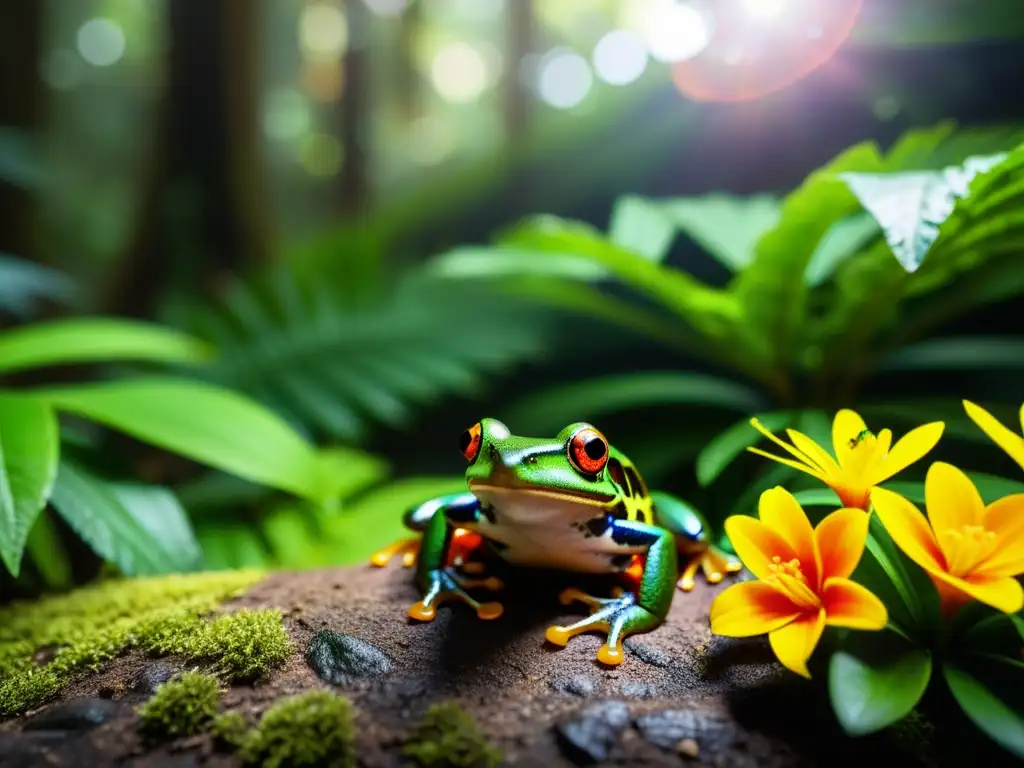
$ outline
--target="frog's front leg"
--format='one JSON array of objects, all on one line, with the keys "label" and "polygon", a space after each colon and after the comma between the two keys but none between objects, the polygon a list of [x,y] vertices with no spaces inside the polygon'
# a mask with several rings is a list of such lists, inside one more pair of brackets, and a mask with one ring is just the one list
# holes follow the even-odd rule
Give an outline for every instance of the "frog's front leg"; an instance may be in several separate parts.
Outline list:
[{"label": "frog's front leg", "polygon": [[[443,515],[446,508],[458,508],[475,505],[477,501],[472,493],[464,492],[441,496],[422,503],[408,510],[403,517],[403,524],[418,535],[400,539],[377,551],[370,558],[371,565],[385,568],[393,558],[401,556],[403,567],[412,567],[416,562],[421,544],[421,533],[427,529],[432,518],[437,515]],[[479,541],[479,537],[464,529],[456,529],[450,554],[456,565],[462,566],[469,572],[481,570],[480,564],[465,562]]]},{"label": "frog's front leg", "polygon": [[591,607],[591,616],[568,626],[550,626],[546,632],[546,640],[563,648],[575,635],[595,630],[606,633],[607,640],[597,653],[598,660],[609,665],[619,665],[624,659],[622,641],[630,634],[649,631],[659,625],[668,613],[674,593],[677,563],[675,542],[672,534],[658,527],[635,522],[617,521],[611,525],[609,534],[614,542],[625,547],[648,547],[644,568],[636,593],[620,591],[609,598],[594,597],[572,588],[564,590],[560,598],[564,605],[578,600]]},{"label": "frog's front leg", "polygon": [[720,583],[726,575],[736,573],[743,569],[740,561],[712,545],[707,524],[698,511],[682,500],[668,494],[656,492],[652,494],[656,524],[674,534],[683,565],[677,584],[680,590],[687,592],[694,590],[697,571],[702,571],[709,584]]},{"label": "frog's front leg", "polygon": [[424,594],[423,598],[410,607],[408,613],[411,618],[421,621],[431,621],[436,617],[436,607],[451,600],[458,600],[474,608],[480,619],[494,619],[500,617],[503,611],[502,604],[495,602],[481,603],[467,594],[466,589],[479,588],[496,591],[504,586],[499,578],[468,578],[458,573],[455,568],[448,566],[456,530],[461,526],[475,522],[479,514],[479,502],[471,493],[458,497],[457,502],[449,503],[432,515],[424,533],[416,566],[417,582]]}]

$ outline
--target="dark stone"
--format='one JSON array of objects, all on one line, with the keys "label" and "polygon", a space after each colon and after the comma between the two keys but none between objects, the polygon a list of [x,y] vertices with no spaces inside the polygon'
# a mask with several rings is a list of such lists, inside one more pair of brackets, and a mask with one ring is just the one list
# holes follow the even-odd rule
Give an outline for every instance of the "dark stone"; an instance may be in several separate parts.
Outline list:
[{"label": "dark stone", "polygon": [[147,694],[154,693],[159,686],[165,683],[176,674],[177,670],[166,664],[160,662],[151,664],[139,672],[134,679],[130,689],[135,692]]},{"label": "dark stone", "polygon": [[635,682],[625,682],[620,688],[620,692],[625,696],[645,699],[654,698],[659,694],[656,686],[650,684]]},{"label": "dark stone", "polygon": [[643,714],[636,718],[636,725],[648,742],[665,749],[674,749],[682,740],[691,739],[697,743],[702,753],[715,753],[727,748],[736,741],[736,735],[724,717],[716,713],[698,709],[666,710]]},{"label": "dark stone", "polygon": [[549,683],[552,690],[577,696],[584,697],[594,692],[595,688],[594,682],[588,677],[581,675],[557,678]]},{"label": "dark stone", "polygon": [[122,705],[108,700],[97,698],[80,698],[55,705],[40,713],[26,720],[23,726],[23,730],[50,731],[70,731],[91,729],[104,723],[123,709]]},{"label": "dark stone", "polygon": [[379,677],[390,673],[394,667],[391,657],[373,645],[361,639],[327,630],[320,630],[310,641],[305,652],[305,660],[318,676],[325,681],[337,685],[349,685],[355,680]]},{"label": "dark stone", "polygon": [[554,730],[559,747],[565,757],[579,765],[596,763],[607,759],[610,751],[618,740],[621,733],[629,723],[630,716],[627,705],[620,701],[609,701],[584,708],[569,719],[556,724]]},{"label": "dark stone", "polygon": [[661,668],[667,668],[673,665],[673,660],[671,656],[658,649],[637,641],[633,638],[628,638],[624,643],[625,647],[637,658],[641,661],[649,665]]}]

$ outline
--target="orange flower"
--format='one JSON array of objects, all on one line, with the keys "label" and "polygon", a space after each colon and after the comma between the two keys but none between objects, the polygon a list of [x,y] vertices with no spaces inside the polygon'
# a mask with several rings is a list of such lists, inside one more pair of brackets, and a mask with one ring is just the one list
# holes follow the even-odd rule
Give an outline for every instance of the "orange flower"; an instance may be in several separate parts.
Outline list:
[{"label": "orange flower", "polygon": [[853,410],[843,409],[836,413],[832,428],[833,455],[802,433],[791,429],[786,430],[793,444],[787,444],[772,434],[755,417],[750,423],[764,435],[790,453],[796,460],[776,456],[754,448],[748,450],[814,476],[832,488],[844,506],[868,510],[872,491],[878,484],[889,479],[927,454],[938,442],[944,430],[944,422],[933,422],[913,429],[892,446],[892,432],[885,428],[876,436],[868,430],[862,418]]},{"label": "orange flower", "polygon": [[[991,439],[1024,469],[1024,436],[1019,436],[1002,424],[983,408],[969,401],[964,400],[963,403],[968,415],[983,431]],[[1022,432],[1024,432],[1024,404],[1020,410],[1020,417]]]},{"label": "orange flower", "polygon": [[741,515],[729,517],[724,527],[741,561],[758,580],[734,584],[716,597],[710,609],[712,633],[739,638],[767,633],[774,653],[785,668],[809,678],[807,663],[826,625],[868,630],[882,629],[888,621],[886,608],[875,595],[849,578],[863,554],[868,528],[868,517],[859,509],[844,508],[829,514],[814,529],[796,499],[780,486],[761,494],[758,519]]},{"label": "orange flower", "polygon": [[947,616],[972,598],[1006,613],[1016,613],[1024,607],[1024,591],[1015,576],[1024,572],[1024,494],[1009,495],[985,506],[974,484],[960,469],[948,464],[936,461],[929,469],[925,483],[927,518],[907,499],[887,489],[876,489],[872,499],[874,508],[893,540],[910,558],[927,572],[937,587]]}]

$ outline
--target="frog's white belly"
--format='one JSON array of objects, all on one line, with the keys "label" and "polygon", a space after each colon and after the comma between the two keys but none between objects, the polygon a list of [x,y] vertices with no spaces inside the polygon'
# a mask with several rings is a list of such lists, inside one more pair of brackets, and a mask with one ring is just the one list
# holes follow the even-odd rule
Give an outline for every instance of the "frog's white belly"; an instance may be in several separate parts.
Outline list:
[{"label": "frog's white belly", "polygon": [[514,565],[543,568],[549,568],[588,573],[612,573],[623,570],[623,557],[642,553],[646,548],[624,546],[613,542],[609,530],[597,536],[587,534],[573,523],[582,523],[602,512],[598,507],[583,505],[576,502],[541,496],[503,494],[479,494],[482,502],[490,505],[490,520],[483,517],[471,527],[485,537],[498,543],[498,553],[502,559]]}]

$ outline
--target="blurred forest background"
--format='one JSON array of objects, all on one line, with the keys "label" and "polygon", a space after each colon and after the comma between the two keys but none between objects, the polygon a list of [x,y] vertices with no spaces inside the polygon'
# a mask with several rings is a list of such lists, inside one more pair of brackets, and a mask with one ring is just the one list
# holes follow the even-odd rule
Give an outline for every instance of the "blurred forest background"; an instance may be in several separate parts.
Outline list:
[{"label": "blurred forest background", "polygon": [[[459,433],[485,414],[503,419],[515,433],[552,433],[573,420],[591,419],[658,485],[695,501],[714,520],[752,508],[760,489],[782,481],[802,488],[796,473],[740,455],[757,437],[742,422],[758,412],[773,429],[796,423],[813,435],[827,434],[831,408],[863,406],[869,425],[902,431],[939,418],[986,474],[1014,477],[1014,466],[967,423],[958,401],[971,396],[1014,427],[1024,364],[1020,216],[1006,218],[1009,237],[913,284],[873,223],[866,230],[844,198],[816,224],[777,203],[850,146],[873,141],[887,160],[838,170],[921,173],[1016,149],[1024,119],[1019,64],[1024,53],[1024,17],[1012,0],[865,0],[831,12],[803,0],[688,2],[661,0],[2,0],[0,16],[0,369],[6,388],[44,391],[61,418],[60,452],[49,446],[57,484],[21,507],[8,490],[10,516],[24,520],[25,566],[0,575],[4,597],[89,579],[105,566],[133,572],[250,565],[300,567],[357,562],[397,535],[406,505],[460,485]],[[729,260],[782,220],[784,252],[807,251],[799,272],[840,219],[845,249],[818,282],[803,327],[823,327],[847,310],[843,333],[891,307],[835,298],[883,248],[878,289],[931,297],[918,331],[899,341],[955,340],[918,349],[876,376],[874,355],[794,355],[800,374],[761,376],[778,349],[771,340],[729,361],[718,327],[680,297],[670,320],[629,299],[630,286],[658,302],[658,275],[629,265],[593,233],[639,226],[628,244],[659,268],[718,289],[732,285],[748,261],[774,275],[765,253]],[[170,386],[171,379],[209,382],[269,410],[320,452],[337,481],[314,490],[287,474],[287,451],[252,425]],[[526,267],[543,252],[590,254],[621,279],[601,283]],[[168,389],[110,392],[117,404],[93,402],[72,385],[89,380],[131,382],[156,372]],[[843,342],[892,353],[908,314]],[[538,213],[579,224],[563,231],[514,228]],[[668,231],[649,201],[689,199]],[[180,335],[130,341],[133,319]],[[51,326],[67,318],[122,318],[125,326]],[[211,360],[192,367],[186,337],[213,348]],[[794,295],[766,293],[766,303],[789,308]],[[717,453],[697,459],[717,434]],[[1020,212],[1013,198],[991,205]],[[204,418],[219,435],[200,434]]]}]

